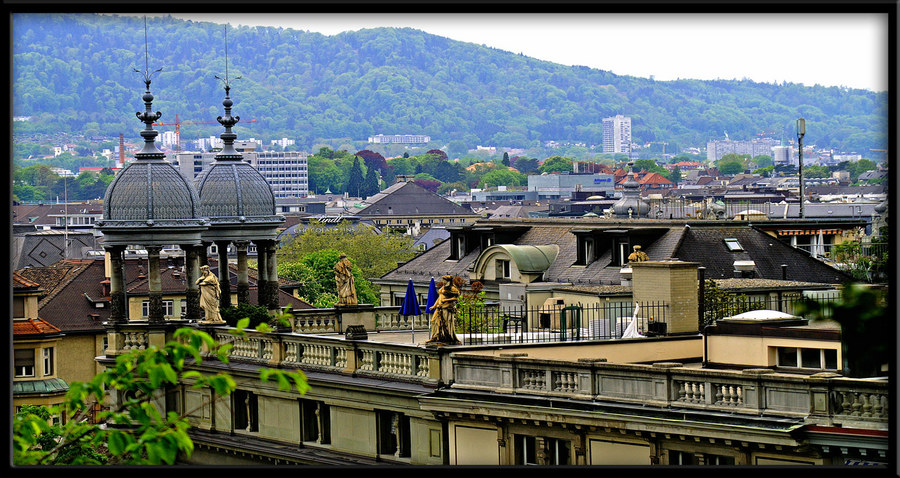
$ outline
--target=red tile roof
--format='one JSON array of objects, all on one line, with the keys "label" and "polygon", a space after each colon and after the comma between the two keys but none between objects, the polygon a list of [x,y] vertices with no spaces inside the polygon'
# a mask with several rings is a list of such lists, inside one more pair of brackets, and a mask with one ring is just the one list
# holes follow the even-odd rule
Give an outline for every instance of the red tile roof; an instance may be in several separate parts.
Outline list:
[{"label": "red tile roof", "polygon": [[13,320],[13,333],[14,337],[27,336],[32,336],[58,334],[62,332],[60,329],[43,320],[43,319],[37,319]]}]

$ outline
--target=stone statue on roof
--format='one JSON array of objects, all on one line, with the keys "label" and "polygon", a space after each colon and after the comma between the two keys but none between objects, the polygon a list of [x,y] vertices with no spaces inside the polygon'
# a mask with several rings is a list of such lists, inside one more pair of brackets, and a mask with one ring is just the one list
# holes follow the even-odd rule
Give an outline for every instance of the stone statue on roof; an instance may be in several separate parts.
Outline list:
[{"label": "stone statue on roof", "polygon": [[335,277],[335,281],[337,286],[338,298],[338,305],[346,306],[347,305],[358,305],[357,294],[355,288],[354,278],[352,272],[352,265],[346,255],[342,253],[339,260],[334,267]]},{"label": "stone statue on roof", "polygon": [[220,293],[220,284],[215,274],[212,274],[208,265],[204,265],[200,267],[200,278],[195,282],[199,285],[200,291],[200,304],[205,314],[205,318],[200,323],[222,323],[226,322],[221,318],[219,311]]},{"label": "stone statue on roof", "polygon": [[646,253],[642,251],[640,245],[634,245],[633,248],[633,252],[629,255],[627,259],[629,263],[634,262],[639,262],[648,261],[649,257]]}]

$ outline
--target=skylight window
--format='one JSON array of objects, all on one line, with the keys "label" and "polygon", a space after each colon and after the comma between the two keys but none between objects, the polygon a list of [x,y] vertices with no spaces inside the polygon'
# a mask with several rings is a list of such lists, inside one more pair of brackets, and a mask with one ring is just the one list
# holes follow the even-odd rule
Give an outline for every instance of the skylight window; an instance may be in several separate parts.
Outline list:
[{"label": "skylight window", "polygon": [[736,238],[725,238],[724,241],[728,250],[734,252],[743,251],[742,247]]}]

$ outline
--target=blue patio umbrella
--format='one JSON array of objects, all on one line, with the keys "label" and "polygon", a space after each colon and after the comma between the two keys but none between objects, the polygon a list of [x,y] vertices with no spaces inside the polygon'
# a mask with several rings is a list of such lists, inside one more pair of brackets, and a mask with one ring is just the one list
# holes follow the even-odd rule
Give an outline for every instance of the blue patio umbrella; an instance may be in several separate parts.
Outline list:
[{"label": "blue patio umbrella", "polygon": [[418,304],[415,291],[412,280],[410,278],[407,288],[405,296],[400,310],[400,314],[406,316],[412,316],[421,314],[420,308]]},{"label": "blue patio umbrella", "polygon": [[[410,278],[407,288],[405,296],[399,312],[403,316],[416,316],[421,314],[412,280]],[[414,332],[415,324],[415,319],[410,319],[411,336],[413,344],[415,344],[415,336]]]},{"label": "blue patio umbrella", "polygon": [[426,307],[426,313],[431,311],[431,309],[437,300],[437,292],[434,278],[432,277],[430,282],[427,300]]}]

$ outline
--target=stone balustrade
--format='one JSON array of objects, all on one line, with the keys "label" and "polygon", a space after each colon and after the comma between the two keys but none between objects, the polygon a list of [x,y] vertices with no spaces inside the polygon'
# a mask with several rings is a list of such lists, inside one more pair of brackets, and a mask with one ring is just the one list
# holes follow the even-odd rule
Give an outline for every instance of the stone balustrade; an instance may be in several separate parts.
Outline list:
[{"label": "stone balustrade", "polygon": [[828,373],[809,375],[785,373],[769,369],[731,370],[718,370],[687,367],[677,363],[637,364],[616,364],[593,360],[584,360],[576,362],[529,358],[524,353],[498,356],[454,355],[453,362],[454,388],[489,390],[504,393],[529,394],[542,396],[644,404],[670,408],[698,409],[752,415],[762,414],[791,417],[804,417],[817,423],[831,425],[842,423],[865,422],[867,426],[888,427],[888,384],[886,380],[854,379]]}]

